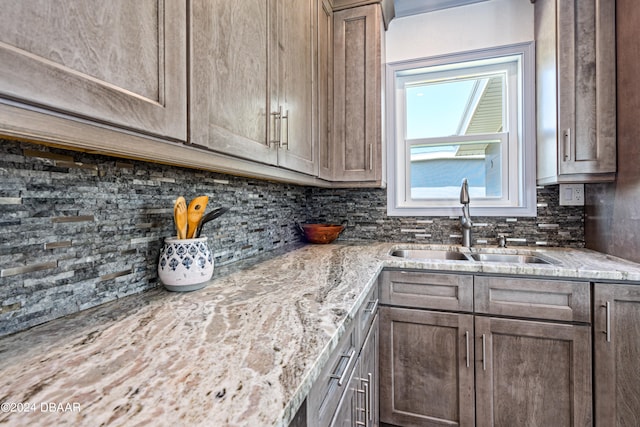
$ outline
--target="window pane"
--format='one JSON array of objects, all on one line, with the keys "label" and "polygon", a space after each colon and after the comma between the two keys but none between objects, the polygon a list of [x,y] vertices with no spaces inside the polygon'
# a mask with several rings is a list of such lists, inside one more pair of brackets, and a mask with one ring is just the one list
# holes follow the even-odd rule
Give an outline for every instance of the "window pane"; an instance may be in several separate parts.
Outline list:
[{"label": "window pane", "polygon": [[493,140],[459,144],[437,145],[413,145],[410,150],[410,165],[411,199],[455,199],[459,197],[461,183],[463,178],[468,178],[470,197],[475,198],[502,197],[502,153],[500,140]]},{"label": "window pane", "polygon": [[470,78],[420,82],[410,84],[405,88],[406,100],[406,139],[417,139],[459,135],[481,134],[501,132],[504,130],[504,93],[505,77],[503,73],[488,75],[480,75]]}]

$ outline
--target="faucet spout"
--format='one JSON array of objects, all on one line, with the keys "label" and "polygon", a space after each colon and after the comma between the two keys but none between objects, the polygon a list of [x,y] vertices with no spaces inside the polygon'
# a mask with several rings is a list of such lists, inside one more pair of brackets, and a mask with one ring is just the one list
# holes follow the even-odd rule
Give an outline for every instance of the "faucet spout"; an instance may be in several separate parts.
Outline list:
[{"label": "faucet spout", "polygon": [[464,205],[468,205],[470,202],[470,200],[468,188],[468,182],[467,178],[463,178],[461,187],[460,196],[460,203]]},{"label": "faucet spout", "polygon": [[460,195],[460,202],[463,206],[462,207],[462,215],[460,219],[461,223],[463,238],[462,245],[468,248],[472,246],[471,240],[471,231],[473,224],[470,216],[469,207],[470,200],[468,188],[468,182],[465,177],[462,182],[461,190]]}]

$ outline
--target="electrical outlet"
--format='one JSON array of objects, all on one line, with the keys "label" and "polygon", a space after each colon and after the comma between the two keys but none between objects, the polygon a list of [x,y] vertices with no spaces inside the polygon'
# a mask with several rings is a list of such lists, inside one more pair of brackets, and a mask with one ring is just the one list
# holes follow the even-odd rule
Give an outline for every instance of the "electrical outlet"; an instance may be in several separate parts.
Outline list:
[{"label": "electrical outlet", "polygon": [[559,188],[560,196],[560,206],[584,206],[585,203],[584,184],[560,184]]}]

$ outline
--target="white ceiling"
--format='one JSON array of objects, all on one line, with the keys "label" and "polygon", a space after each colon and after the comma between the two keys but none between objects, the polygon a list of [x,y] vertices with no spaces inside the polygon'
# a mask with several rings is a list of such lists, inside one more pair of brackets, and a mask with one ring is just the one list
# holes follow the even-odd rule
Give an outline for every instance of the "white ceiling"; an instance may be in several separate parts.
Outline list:
[{"label": "white ceiling", "polygon": [[394,0],[395,14],[396,17],[401,17],[430,12],[437,10],[449,8],[481,2],[487,1],[489,0]]}]

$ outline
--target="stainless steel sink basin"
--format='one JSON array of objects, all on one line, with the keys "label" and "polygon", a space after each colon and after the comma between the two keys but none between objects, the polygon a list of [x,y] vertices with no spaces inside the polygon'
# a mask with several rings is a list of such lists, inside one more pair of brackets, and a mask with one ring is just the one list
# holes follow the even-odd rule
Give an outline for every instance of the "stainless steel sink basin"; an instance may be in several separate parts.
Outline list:
[{"label": "stainless steel sink basin", "polygon": [[453,251],[439,250],[429,250],[416,249],[412,250],[395,250],[390,254],[393,256],[411,259],[422,260],[436,259],[437,260],[458,260],[471,261],[462,253]]},{"label": "stainless steel sink basin", "polygon": [[507,254],[503,253],[481,252],[469,253],[458,252],[454,250],[422,249],[399,249],[391,252],[392,256],[408,259],[427,261],[430,260],[452,260],[472,262],[487,262],[517,264],[555,264],[554,260],[534,254],[528,253],[511,253]]},{"label": "stainless steel sink basin", "polygon": [[523,264],[551,264],[551,262],[538,256],[532,255],[510,254],[479,253],[469,254],[474,260],[484,262],[514,263]]}]

